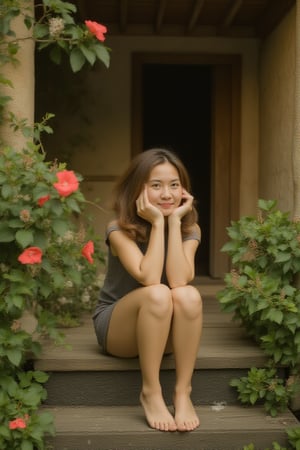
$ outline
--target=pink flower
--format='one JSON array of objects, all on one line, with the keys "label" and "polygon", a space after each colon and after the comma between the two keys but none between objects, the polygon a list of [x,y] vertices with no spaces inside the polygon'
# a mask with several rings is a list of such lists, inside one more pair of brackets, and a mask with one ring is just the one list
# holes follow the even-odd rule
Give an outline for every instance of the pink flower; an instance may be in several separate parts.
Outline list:
[{"label": "pink flower", "polygon": [[57,176],[58,182],[53,184],[53,185],[58,192],[62,197],[66,197],[68,196],[77,190],[79,186],[79,182],[75,175],[73,171],[64,170],[62,171],[57,173]]},{"label": "pink flower", "polygon": [[45,195],[47,196],[40,197],[38,200],[38,205],[41,207],[50,199],[50,195]]},{"label": "pink flower", "polygon": [[13,430],[19,428],[23,429],[27,427],[25,420],[22,418],[16,418],[16,419],[9,422],[9,429]]},{"label": "pink flower", "polygon": [[98,40],[103,42],[105,39],[104,33],[108,32],[107,31],[107,29],[105,26],[94,21],[89,20],[85,20],[85,24],[89,30],[93,35],[95,35]]},{"label": "pink flower", "polygon": [[38,264],[42,262],[42,250],[38,247],[27,247],[29,248],[25,249],[21,255],[20,254],[17,260],[23,264]]},{"label": "pink flower", "polygon": [[92,264],[94,262],[92,256],[92,255],[94,252],[94,244],[92,241],[88,241],[84,246],[82,250],[82,254],[88,261],[88,262]]}]

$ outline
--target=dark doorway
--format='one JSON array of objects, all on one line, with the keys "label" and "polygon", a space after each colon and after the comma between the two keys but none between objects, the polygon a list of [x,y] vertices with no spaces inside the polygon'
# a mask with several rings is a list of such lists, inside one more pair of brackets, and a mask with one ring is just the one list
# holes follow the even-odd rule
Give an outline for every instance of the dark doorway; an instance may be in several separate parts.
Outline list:
[{"label": "dark doorway", "polygon": [[211,188],[211,121],[212,71],[211,66],[195,64],[180,65],[174,64],[144,64],[142,68],[142,86],[143,108],[142,114],[143,132],[143,148],[145,149],[156,146],[166,147],[175,151],[183,161],[189,172],[199,215],[199,222],[202,232],[202,241],[196,256],[196,269],[197,275],[209,275],[209,267],[210,218]]}]

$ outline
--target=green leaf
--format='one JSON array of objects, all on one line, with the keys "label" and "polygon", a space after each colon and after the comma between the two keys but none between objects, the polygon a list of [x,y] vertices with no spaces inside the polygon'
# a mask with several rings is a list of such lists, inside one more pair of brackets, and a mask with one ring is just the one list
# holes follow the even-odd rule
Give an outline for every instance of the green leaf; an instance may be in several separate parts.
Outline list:
[{"label": "green leaf", "polygon": [[9,360],[13,365],[18,366],[19,366],[22,360],[22,351],[18,349],[7,349],[6,352],[6,354]]},{"label": "green leaf", "polygon": [[3,184],[1,191],[2,197],[6,199],[10,197],[12,194],[13,190],[11,186],[7,184],[5,184],[4,186]]},{"label": "green leaf", "polygon": [[49,29],[48,25],[42,24],[38,24],[37,22],[34,27],[34,34],[35,38],[43,38],[48,35],[49,31]]},{"label": "green leaf", "polygon": [[21,445],[20,450],[33,450],[34,448],[33,443],[30,441],[26,439],[25,440],[23,439],[21,443]]},{"label": "green leaf", "polygon": [[24,19],[24,23],[27,29],[30,29],[32,27],[33,19],[31,16],[26,15]]},{"label": "green leaf", "polygon": [[75,73],[81,70],[85,62],[85,58],[83,54],[78,48],[75,48],[71,51],[70,56],[70,64],[73,72]]},{"label": "green leaf", "polygon": [[20,219],[14,218],[16,219],[9,220],[8,223],[9,227],[12,228],[21,228],[25,225],[24,224]]},{"label": "green leaf", "polygon": [[272,308],[267,312],[266,317],[267,318],[273,322],[280,324],[282,323],[283,317],[283,313],[280,311],[273,308]]},{"label": "green leaf", "polygon": [[54,419],[52,414],[48,412],[44,412],[40,414],[39,415],[39,420],[40,424],[44,426],[49,425],[51,425],[53,423]]},{"label": "green leaf", "polygon": [[0,223],[0,242],[10,242],[14,241],[15,237],[15,235],[14,233],[6,223]]},{"label": "green leaf", "polygon": [[53,275],[53,282],[54,288],[61,288],[63,285],[64,287],[65,279],[60,273],[56,272],[54,272]]},{"label": "green leaf", "polygon": [[78,213],[82,213],[81,212],[80,206],[79,206],[77,201],[73,198],[70,197],[66,199],[66,202],[68,206],[69,207],[74,211]]},{"label": "green leaf", "polygon": [[277,202],[274,200],[267,200],[259,199],[258,204],[259,208],[265,211],[269,211],[273,208],[275,207]]},{"label": "green leaf", "polygon": [[59,46],[55,46],[51,49],[50,54],[50,58],[55,64],[59,65],[61,62],[62,58],[62,54],[61,50]]},{"label": "green leaf", "polygon": [[33,236],[33,232],[30,230],[20,230],[18,231],[17,231],[15,236],[18,243],[24,248],[31,244],[32,244],[34,238]]},{"label": "green leaf", "polygon": [[[45,298],[49,297],[49,296],[52,291],[52,287],[50,285],[44,284],[42,283],[40,287],[40,289],[39,291],[41,295]],[[44,268],[44,264],[42,264],[43,269]]]},{"label": "green leaf", "polygon": [[279,348],[275,348],[274,352],[273,353],[273,357],[275,362],[278,363],[280,360],[282,356],[282,352]]},{"label": "green leaf", "polygon": [[65,221],[61,220],[55,220],[52,225],[53,229],[57,235],[62,236],[64,236],[66,232],[67,232],[69,228],[69,224]]},{"label": "green leaf", "polygon": [[40,404],[41,398],[41,392],[35,389],[31,389],[24,392],[23,399],[24,403],[29,406],[36,406]]},{"label": "green leaf", "polygon": [[250,395],[250,402],[253,406],[255,404],[258,398],[258,393],[256,392],[252,392]]},{"label": "green leaf", "polygon": [[85,46],[83,45],[82,45],[79,47],[81,51],[85,57],[88,62],[92,65],[94,65],[96,58],[96,54]]},{"label": "green leaf", "polygon": [[104,65],[108,68],[109,68],[110,62],[110,56],[108,51],[102,44],[98,43],[97,43],[94,48],[98,59],[103,62]]},{"label": "green leaf", "polygon": [[35,371],[34,373],[33,371],[33,376],[36,381],[40,383],[44,383],[48,380],[49,376],[47,373],[40,371]]},{"label": "green leaf", "polygon": [[285,262],[290,260],[292,256],[291,253],[278,253],[278,254],[275,259],[276,262]]},{"label": "green leaf", "polygon": [[12,302],[18,309],[22,309],[24,305],[24,298],[22,296],[18,295],[14,295],[12,298]]},{"label": "green leaf", "polygon": [[6,438],[4,439],[9,439],[10,437],[10,432],[7,426],[1,425],[0,426],[0,436]]},{"label": "green leaf", "polygon": [[49,205],[51,206],[51,212],[52,212],[57,216],[61,216],[63,213],[63,207],[61,201],[57,199],[53,199],[49,201]]}]

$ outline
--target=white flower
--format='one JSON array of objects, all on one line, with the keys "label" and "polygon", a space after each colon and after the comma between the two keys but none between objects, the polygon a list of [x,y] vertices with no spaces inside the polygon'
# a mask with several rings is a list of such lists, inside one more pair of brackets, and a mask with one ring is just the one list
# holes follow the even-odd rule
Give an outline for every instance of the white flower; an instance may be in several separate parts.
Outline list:
[{"label": "white flower", "polygon": [[105,274],[101,274],[103,273],[99,274],[98,275],[96,279],[93,284],[94,284],[94,286],[98,288],[102,288],[103,286],[104,281],[105,277]]},{"label": "white flower", "polygon": [[74,235],[73,231],[69,230],[64,234],[64,240],[69,241],[73,241],[74,239]]},{"label": "white flower", "polygon": [[83,295],[82,293],[81,299],[82,303],[89,303],[90,299],[90,296],[87,290],[84,290]]},{"label": "white flower", "polygon": [[72,303],[72,300],[65,297],[60,297],[59,299],[58,297],[58,302],[62,305],[70,303]]},{"label": "white flower", "polygon": [[64,21],[63,19],[58,17],[54,17],[49,19],[49,32],[50,36],[55,38],[57,37],[63,32],[64,28]]}]

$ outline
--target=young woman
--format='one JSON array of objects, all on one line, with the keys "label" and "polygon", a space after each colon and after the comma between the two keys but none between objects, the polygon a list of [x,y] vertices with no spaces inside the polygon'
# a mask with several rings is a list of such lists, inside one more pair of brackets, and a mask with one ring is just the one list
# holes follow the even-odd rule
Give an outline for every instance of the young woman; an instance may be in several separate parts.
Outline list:
[{"label": "young woman", "polygon": [[[107,225],[108,264],[106,277],[100,296],[100,301],[93,316],[95,329],[98,341],[104,352],[119,357],[139,357],[142,379],[140,398],[149,427],[163,431],[190,431],[199,426],[199,419],[190,398],[191,390],[191,381],[200,341],[202,326],[202,304],[201,297],[197,289],[189,284],[194,277],[194,259],[201,237],[188,174],[180,159],[174,153],[164,149],[150,149],[138,155],[116,185],[114,201],[115,220]],[[170,412],[164,400],[159,379],[161,363],[164,353],[174,352],[176,379],[173,397],[174,417]]]}]

